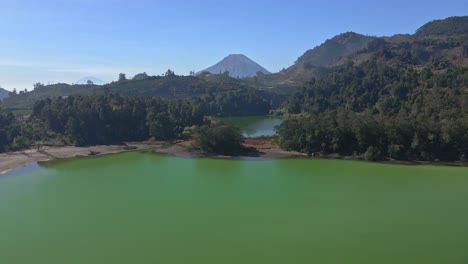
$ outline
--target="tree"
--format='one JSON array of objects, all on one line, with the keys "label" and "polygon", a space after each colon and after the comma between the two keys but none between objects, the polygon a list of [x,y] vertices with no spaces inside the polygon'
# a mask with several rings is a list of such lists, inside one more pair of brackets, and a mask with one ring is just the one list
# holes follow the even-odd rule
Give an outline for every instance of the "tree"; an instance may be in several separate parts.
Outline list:
[{"label": "tree", "polygon": [[243,137],[239,129],[235,127],[226,125],[216,125],[206,126],[206,125],[201,127],[196,131],[194,136],[193,147],[199,150],[203,153],[208,154],[219,154],[228,155],[239,154],[242,150],[242,145]]},{"label": "tree", "polygon": [[94,84],[91,80],[87,80],[87,85],[94,85]]},{"label": "tree", "polygon": [[120,82],[127,80],[126,75],[127,74],[121,73],[120,72],[118,79],[119,83]]},{"label": "tree", "polygon": [[38,89],[45,87],[45,85],[39,82],[38,82],[34,84],[33,87],[35,90]]},{"label": "tree", "polygon": [[175,76],[175,72],[169,69],[168,69],[165,74],[165,76]]},{"label": "tree", "polygon": [[133,80],[143,80],[149,78],[148,74],[145,72],[137,74],[133,77]]}]

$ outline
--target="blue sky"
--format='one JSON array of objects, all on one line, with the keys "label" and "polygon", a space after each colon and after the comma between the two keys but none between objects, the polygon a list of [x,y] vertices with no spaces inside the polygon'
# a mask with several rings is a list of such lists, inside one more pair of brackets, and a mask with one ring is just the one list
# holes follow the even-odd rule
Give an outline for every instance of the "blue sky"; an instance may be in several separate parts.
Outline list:
[{"label": "blue sky", "polygon": [[118,73],[123,72],[130,76],[143,71],[153,75],[161,74],[170,68],[178,74],[188,74],[190,70],[198,71],[208,67],[232,53],[242,53],[274,72],[291,65],[305,51],[318,45],[337,34],[348,31],[380,36],[401,33],[413,33],[418,27],[431,20],[455,16],[468,15],[468,5],[466,0],[426,1],[374,1],[370,0],[350,1],[325,0],[321,1],[290,0],[286,1],[239,0],[235,1],[190,1],[168,0],[164,1],[78,0],[0,0],[0,86],[9,89],[31,89],[34,82],[73,82],[86,76],[94,76],[105,81],[117,79]]}]

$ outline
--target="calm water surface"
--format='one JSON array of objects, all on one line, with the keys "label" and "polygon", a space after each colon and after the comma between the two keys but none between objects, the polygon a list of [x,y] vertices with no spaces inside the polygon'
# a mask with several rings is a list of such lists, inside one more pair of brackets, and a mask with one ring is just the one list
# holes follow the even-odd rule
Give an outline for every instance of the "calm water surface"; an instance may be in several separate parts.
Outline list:
[{"label": "calm water surface", "polygon": [[0,263],[163,263],[167,264],[176,263],[267,263],[376,264],[461,264],[468,263],[468,168],[389,165],[348,161],[293,159],[250,161],[242,160],[188,159],[157,155],[141,152],[114,155],[50,163],[0,178]]},{"label": "calm water surface", "polygon": [[279,118],[271,116],[250,116],[246,117],[230,117],[220,118],[223,122],[234,125],[238,127],[242,130],[244,137],[253,137],[268,136],[272,136],[276,134],[275,127],[276,126],[281,124],[282,120]]}]

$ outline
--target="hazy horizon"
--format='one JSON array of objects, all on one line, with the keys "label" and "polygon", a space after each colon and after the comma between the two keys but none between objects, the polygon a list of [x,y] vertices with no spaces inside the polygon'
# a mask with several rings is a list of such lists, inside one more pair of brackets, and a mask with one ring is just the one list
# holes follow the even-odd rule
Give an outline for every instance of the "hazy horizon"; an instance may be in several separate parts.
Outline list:
[{"label": "hazy horizon", "polygon": [[230,54],[244,54],[271,72],[276,72],[293,64],[296,59],[306,51],[343,32],[352,31],[365,35],[386,36],[400,33],[411,34],[422,25],[432,20],[455,16],[466,15],[465,1],[447,1],[442,5],[437,1],[393,1],[385,3],[366,0],[349,2],[329,1],[320,4],[308,1],[289,1],[285,3],[272,3],[268,1],[240,1],[229,3],[220,3],[216,1],[206,1],[202,4],[179,1],[166,2],[158,1],[107,1],[75,0],[63,2],[50,0],[39,2],[27,0],[1,3],[4,10],[0,22],[0,86],[9,90],[26,88],[31,91],[34,82],[48,83],[53,82],[72,83],[86,76],[92,76],[107,82],[115,80],[121,71],[130,77],[141,72],[146,72],[150,75],[159,75],[170,69],[181,75],[188,75],[190,71],[199,71],[215,64]]}]

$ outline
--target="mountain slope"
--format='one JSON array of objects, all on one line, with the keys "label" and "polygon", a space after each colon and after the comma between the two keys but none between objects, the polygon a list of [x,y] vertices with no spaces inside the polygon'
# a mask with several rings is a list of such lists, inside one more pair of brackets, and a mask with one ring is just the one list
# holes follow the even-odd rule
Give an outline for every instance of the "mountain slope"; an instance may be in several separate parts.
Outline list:
[{"label": "mountain slope", "polygon": [[262,72],[264,74],[270,74],[270,72],[255,62],[244,55],[240,54],[231,54],[216,64],[198,73],[208,72],[214,74],[224,73],[224,72],[228,71],[230,76],[236,78],[252,77],[256,76],[258,72]]},{"label": "mountain slope", "polygon": [[451,17],[441,20],[435,20],[427,23],[421,27],[416,31],[415,36],[420,37],[427,36],[446,35],[444,36],[453,35],[464,35],[468,34],[468,16],[461,17]]},{"label": "mountain slope", "polygon": [[6,90],[2,88],[0,88],[0,100],[1,100],[9,96],[9,91]]},{"label": "mountain slope", "polygon": [[317,47],[311,50],[306,51],[298,60],[298,64],[308,64],[316,66],[328,66],[332,64],[335,60],[345,54],[350,53],[357,51],[366,47],[369,42],[376,38],[366,36],[352,32],[348,32],[336,36]]},{"label": "mountain slope", "polygon": [[418,29],[414,35],[396,35],[388,38],[382,37],[369,42],[366,48],[355,53],[344,56],[334,64],[339,65],[351,62],[359,64],[369,60],[375,60],[384,64],[410,67],[417,70],[424,68],[443,70],[450,66],[459,67],[468,67],[468,16],[466,17],[453,17],[442,20],[438,20],[430,22]]},{"label": "mountain slope", "polygon": [[288,79],[302,82],[322,77],[335,67],[349,63],[360,64],[372,60],[383,64],[410,67],[417,69],[425,68],[438,69],[443,69],[450,65],[457,67],[468,67],[468,16],[464,17],[452,17],[442,20],[437,20],[427,23],[417,30],[414,35],[403,35],[399,34],[389,37],[370,37],[351,32],[338,35],[311,50],[306,51],[291,67],[281,73]]}]

